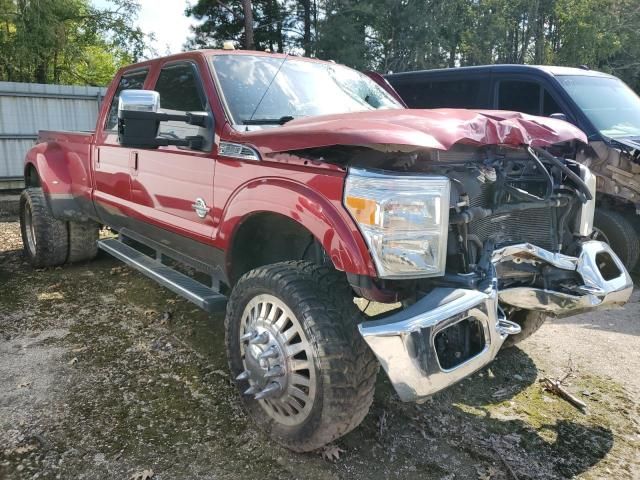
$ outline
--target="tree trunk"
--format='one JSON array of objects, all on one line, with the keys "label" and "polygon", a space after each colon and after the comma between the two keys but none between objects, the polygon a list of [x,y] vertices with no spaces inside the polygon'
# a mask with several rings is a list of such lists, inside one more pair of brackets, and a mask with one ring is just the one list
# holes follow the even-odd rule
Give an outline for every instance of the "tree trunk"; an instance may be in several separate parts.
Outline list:
[{"label": "tree trunk", "polygon": [[449,53],[448,67],[450,68],[454,68],[455,67],[455,63],[457,48],[457,44],[454,44],[450,46]]},{"label": "tree trunk", "polygon": [[284,53],[284,43],[283,26],[282,17],[279,17],[279,19],[277,23],[277,36],[278,52],[280,53]]},{"label": "tree trunk", "polygon": [[244,13],[245,41],[245,48],[249,50],[255,49],[254,40],[253,22],[253,18],[252,5],[251,0],[242,0],[242,4]]},{"label": "tree trunk", "polygon": [[317,54],[317,49],[318,27],[318,7],[317,0],[313,0],[313,24],[314,30],[313,53],[315,57]]},{"label": "tree trunk", "polygon": [[301,4],[303,9],[303,13],[304,31],[303,42],[304,54],[306,57],[310,57],[312,52],[311,25],[311,0],[301,0]]},{"label": "tree trunk", "polygon": [[44,84],[48,83],[47,80],[47,66],[45,62],[41,61],[37,64],[35,72],[35,82],[38,83]]}]

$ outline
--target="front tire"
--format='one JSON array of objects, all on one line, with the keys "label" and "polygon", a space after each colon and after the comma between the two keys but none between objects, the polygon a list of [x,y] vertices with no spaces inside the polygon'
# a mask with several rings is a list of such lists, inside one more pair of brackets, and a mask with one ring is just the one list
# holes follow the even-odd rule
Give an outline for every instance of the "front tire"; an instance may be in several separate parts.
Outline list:
[{"label": "front tire", "polygon": [[294,451],[312,451],[353,430],[365,417],[373,400],[375,381],[379,367],[377,361],[358,332],[357,323],[362,320],[344,274],[327,267],[299,261],[281,263],[257,268],[244,275],[235,286],[229,299],[225,323],[227,351],[231,372],[240,391],[243,406],[259,428],[280,444]]},{"label": "front tire", "polygon": [[28,188],[22,192],[20,199],[20,216],[21,232],[25,254],[32,265],[37,268],[57,266],[65,263],[68,255],[69,237],[67,223],[53,217],[48,208],[41,188]]},{"label": "front tire", "polygon": [[516,322],[521,328],[521,333],[514,335],[509,335],[503,344],[503,348],[509,348],[515,346],[535,333],[544,324],[548,317],[544,312],[521,310],[514,312],[514,313],[509,320]]},{"label": "front tire", "polygon": [[633,270],[637,263],[640,256],[640,242],[638,239],[638,235],[632,223],[623,215],[617,212],[605,209],[597,208],[595,212],[594,221],[594,239],[607,243],[618,256],[625,266],[629,271]]}]

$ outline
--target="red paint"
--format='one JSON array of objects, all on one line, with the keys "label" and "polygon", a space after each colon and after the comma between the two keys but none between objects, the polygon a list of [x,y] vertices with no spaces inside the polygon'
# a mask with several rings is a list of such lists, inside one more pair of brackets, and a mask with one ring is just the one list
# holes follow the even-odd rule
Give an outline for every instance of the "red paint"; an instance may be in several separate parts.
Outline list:
[{"label": "red paint", "polygon": [[575,126],[561,120],[505,111],[479,111],[456,109],[435,109],[431,110],[397,109],[310,117],[293,120],[277,130],[268,129],[250,132],[235,132],[234,139],[251,142],[264,154],[332,145],[362,145],[381,146],[394,145],[443,150],[449,150],[454,144],[480,145],[508,145],[512,146],[529,145],[542,147],[561,142],[576,140],[586,143],[586,135]]},{"label": "red paint", "polygon": [[[49,195],[65,195],[87,199],[125,217],[132,217],[229,252],[234,234],[245,219],[258,212],[273,212],[290,218],[304,226],[320,241],[338,269],[357,274],[375,276],[376,272],[366,245],[356,226],[342,205],[345,170],[337,166],[320,163],[310,164],[287,151],[332,145],[409,146],[447,150],[456,143],[475,145],[501,144],[510,145],[531,144],[541,146],[571,140],[586,141],[585,134],[566,122],[510,112],[477,112],[465,110],[390,110],[334,115],[294,120],[282,127],[250,132],[235,131],[228,123],[206,58],[217,53],[243,55],[247,52],[196,51],[146,62],[120,70],[109,88],[100,113],[95,134],[56,132],[40,132],[40,143],[30,150],[25,161],[37,169],[44,191]],[[261,161],[240,160],[219,156],[216,148],[206,153],[181,150],[175,147],[162,147],[156,150],[127,149],[118,145],[115,133],[103,129],[113,94],[123,71],[144,67],[150,69],[144,87],[152,89],[163,64],[189,59],[197,65],[214,115],[216,144],[223,140],[246,144],[258,150],[263,157]],[[203,220],[195,214],[192,204],[199,196],[212,208]],[[248,52],[253,55],[274,55],[257,52]]]}]

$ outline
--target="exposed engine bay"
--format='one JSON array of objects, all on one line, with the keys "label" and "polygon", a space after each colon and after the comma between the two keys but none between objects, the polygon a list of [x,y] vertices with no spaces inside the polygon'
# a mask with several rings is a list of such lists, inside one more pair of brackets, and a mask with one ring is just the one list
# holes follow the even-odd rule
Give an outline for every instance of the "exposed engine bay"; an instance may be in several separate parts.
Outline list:
[{"label": "exposed engine bay", "polygon": [[[480,149],[466,148],[459,151],[431,152],[436,158],[428,166],[426,171],[443,174],[452,180],[450,224],[447,253],[447,274],[481,274],[487,272],[494,251],[503,247],[526,242],[551,252],[575,255],[590,230],[580,225],[581,210],[588,208],[596,193],[584,182],[585,171],[576,163],[556,158],[541,149],[486,148]],[[512,261],[496,264],[500,289],[521,285],[535,286],[541,288],[560,287],[563,282],[574,283],[579,280],[565,273],[553,275],[537,262]]]},{"label": "exposed engine bay", "polygon": [[[431,150],[407,152],[391,151],[387,152],[355,147],[336,147],[313,150],[312,156],[318,159],[384,172],[399,172],[445,176],[451,180],[451,192],[445,276],[419,280],[418,290],[423,292],[439,285],[463,284],[473,286],[491,271],[490,263],[494,250],[510,245],[529,243],[550,252],[574,255],[579,251],[580,245],[591,233],[591,224],[583,225],[593,213],[595,185],[589,185],[590,172],[576,162],[559,158],[540,148],[459,145],[447,151]],[[535,286],[541,288],[562,288],[563,284],[574,284],[581,281],[564,272],[554,274],[535,262],[513,261],[497,265],[501,288],[522,285]],[[409,293],[416,287],[407,285],[407,281],[380,281],[379,288]]]},{"label": "exposed engine bay", "polygon": [[357,295],[376,300],[401,301],[403,306],[385,316],[372,318],[360,325],[361,334],[378,357],[403,400],[419,400],[469,375],[492,359],[509,335],[518,335],[530,315],[563,317],[598,308],[609,308],[626,303],[633,287],[627,270],[607,244],[591,239],[595,204],[596,178],[585,166],[557,157],[542,148],[458,145],[449,150],[405,151],[350,147],[314,150],[317,159],[349,166],[343,202],[362,231],[377,264],[378,278],[348,277]]}]

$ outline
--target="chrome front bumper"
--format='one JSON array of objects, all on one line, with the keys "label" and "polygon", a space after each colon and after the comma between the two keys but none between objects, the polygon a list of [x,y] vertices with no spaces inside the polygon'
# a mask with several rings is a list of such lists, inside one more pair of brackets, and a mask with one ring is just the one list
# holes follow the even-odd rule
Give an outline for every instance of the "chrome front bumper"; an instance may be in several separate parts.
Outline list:
[{"label": "chrome front bumper", "polygon": [[[492,259],[495,268],[509,262],[528,262],[537,265],[541,263],[557,269],[575,272],[584,283],[572,291],[553,291],[525,287],[511,288],[498,292],[498,278],[493,278],[484,290],[437,288],[408,308],[383,319],[364,323],[359,326],[361,334],[387,373],[402,401],[420,401],[474,373],[494,359],[508,334],[519,333],[519,327],[505,318],[499,305],[508,305],[522,309],[542,311],[555,316],[566,316],[598,308],[608,308],[622,305],[628,301],[633,288],[632,280],[622,263],[605,243],[594,241],[584,243],[579,257],[574,257],[553,253],[529,244],[522,244],[506,247],[494,252]],[[441,331],[466,319],[476,320],[482,326],[485,347],[476,355],[451,369],[442,368],[435,347],[435,337]]]},{"label": "chrome front bumper", "polygon": [[499,294],[500,302],[520,309],[541,311],[555,317],[571,316],[584,311],[621,306],[627,302],[633,290],[633,282],[622,262],[606,243],[596,241],[590,241],[583,244],[581,252],[577,258],[550,252],[530,244],[523,244],[506,247],[495,251],[492,259],[495,266],[505,262],[528,263],[533,265],[546,264],[560,270],[575,271],[582,280],[582,285],[566,289],[562,292],[528,287],[520,287],[501,290]]}]

